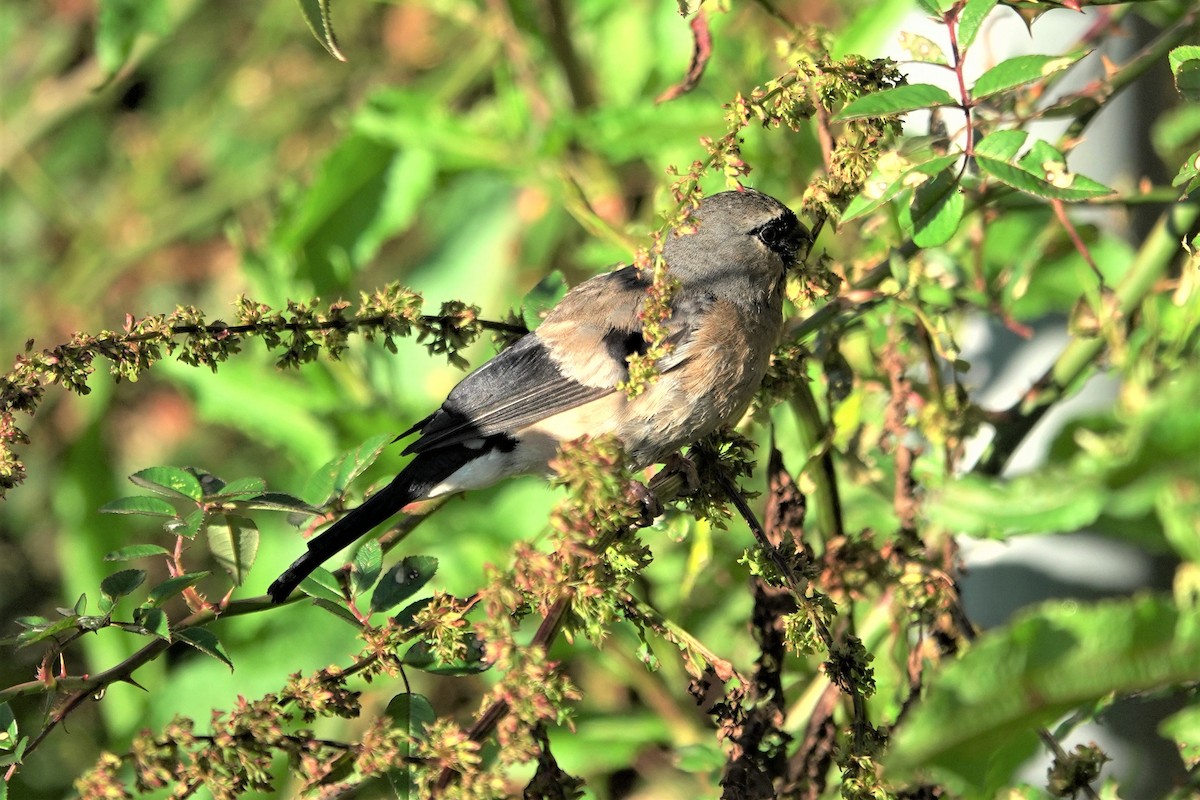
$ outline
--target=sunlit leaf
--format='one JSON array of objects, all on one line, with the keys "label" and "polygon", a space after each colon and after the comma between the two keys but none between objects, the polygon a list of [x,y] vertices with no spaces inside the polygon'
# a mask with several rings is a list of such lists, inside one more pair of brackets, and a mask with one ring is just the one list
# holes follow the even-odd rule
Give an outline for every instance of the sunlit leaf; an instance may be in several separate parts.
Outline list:
[{"label": "sunlit leaf", "polygon": [[915,244],[925,248],[936,247],[946,243],[956,232],[964,212],[965,200],[959,186],[957,170],[950,168],[917,188],[913,195],[912,203],[904,208],[901,215],[901,226],[910,233]]},{"label": "sunlit leaf", "polygon": [[194,474],[182,468],[162,466],[144,469],[130,476],[130,481],[137,485],[168,497],[175,497],[198,502],[203,499],[203,492],[200,482]]},{"label": "sunlit leaf", "polygon": [[911,84],[883,90],[857,99],[845,107],[834,119],[841,121],[871,117],[878,117],[904,113],[920,109],[956,105],[957,101],[943,89],[929,84]]},{"label": "sunlit leaf", "polygon": [[1069,68],[1087,53],[1079,53],[1067,56],[1023,55],[1005,60],[984,72],[976,81],[970,92],[974,99],[982,99],[1043,78]]},{"label": "sunlit leaf", "polygon": [[959,15],[958,28],[958,41],[960,49],[964,50],[972,45],[987,17],[997,4],[999,0],[968,0]]}]

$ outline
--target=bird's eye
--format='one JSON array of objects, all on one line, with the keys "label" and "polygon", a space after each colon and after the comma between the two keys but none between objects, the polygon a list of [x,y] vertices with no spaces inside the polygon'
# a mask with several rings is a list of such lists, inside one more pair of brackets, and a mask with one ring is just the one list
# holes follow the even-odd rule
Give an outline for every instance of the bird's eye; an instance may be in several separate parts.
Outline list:
[{"label": "bird's eye", "polygon": [[794,260],[799,250],[801,241],[807,234],[795,216],[790,211],[749,232],[756,237],[768,248],[788,261]]}]

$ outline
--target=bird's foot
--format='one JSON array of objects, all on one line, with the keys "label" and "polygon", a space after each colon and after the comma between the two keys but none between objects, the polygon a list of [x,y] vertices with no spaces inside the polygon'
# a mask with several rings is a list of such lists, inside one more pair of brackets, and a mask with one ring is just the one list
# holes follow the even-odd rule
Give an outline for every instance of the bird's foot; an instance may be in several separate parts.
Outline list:
[{"label": "bird's foot", "polygon": [[676,452],[668,457],[664,463],[663,474],[678,474],[684,480],[684,489],[680,494],[689,495],[694,493],[700,488],[701,482],[695,463],[680,452]]},{"label": "bird's foot", "polygon": [[640,482],[633,481],[631,491],[634,501],[639,507],[640,512],[636,525],[640,527],[647,527],[653,524],[654,520],[664,513],[664,507],[653,490]]}]

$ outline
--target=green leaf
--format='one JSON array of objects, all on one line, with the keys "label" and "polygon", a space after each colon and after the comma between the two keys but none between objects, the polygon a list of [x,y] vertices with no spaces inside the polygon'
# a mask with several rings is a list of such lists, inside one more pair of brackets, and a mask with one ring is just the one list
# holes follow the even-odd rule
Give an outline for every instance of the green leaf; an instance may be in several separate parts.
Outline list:
[{"label": "green leaf", "polygon": [[960,659],[946,663],[930,681],[927,694],[895,730],[885,768],[886,777],[900,780],[918,770],[946,782],[952,791],[990,796],[1010,778],[1017,764],[1036,748],[1036,731],[1076,707],[1110,695],[1144,691],[1195,679],[1200,665],[1200,614],[1183,613],[1163,597],[1147,597],[1085,605],[1075,601],[1048,603],[1025,614],[1008,626],[984,633]]},{"label": "green leaf", "polygon": [[[403,734],[399,751],[402,758],[410,756],[410,743],[420,741],[425,731],[436,719],[436,713],[428,699],[420,694],[401,693],[390,699],[384,713],[394,721],[388,727]],[[389,770],[388,777],[399,800],[405,800],[412,795],[414,789],[411,779],[411,767],[406,766]]]},{"label": "green leaf", "polygon": [[973,44],[985,20],[997,4],[999,0],[968,0],[960,13],[958,23],[958,42],[960,51],[964,51]]},{"label": "green leaf", "polygon": [[911,233],[914,243],[923,248],[936,247],[946,243],[956,232],[965,210],[965,200],[959,186],[957,169],[947,169],[934,178],[918,187],[914,193],[912,203],[901,212],[901,226]]},{"label": "green leaf", "polygon": [[15,749],[19,732],[17,722],[7,702],[0,702],[0,751],[11,751]]},{"label": "green leaf", "polygon": [[168,497],[176,497],[192,501],[199,502],[204,498],[200,482],[194,474],[182,468],[165,466],[145,469],[130,476],[130,481],[137,485]]},{"label": "green leaf", "polygon": [[195,538],[208,518],[209,514],[204,508],[198,508],[181,519],[177,518],[164,524],[164,529],[168,534],[185,538],[190,540]]},{"label": "green leaf", "polygon": [[1086,52],[1064,56],[1028,55],[1018,56],[1005,60],[984,72],[976,81],[970,92],[972,98],[976,100],[992,96],[1027,83],[1044,78],[1068,68],[1085,56]]},{"label": "green leaf", "polygon": [[304,495],[317,505],[324,505],[332,496],[342,494],[353,481],[374,463],[384,449],[395,437],[390,434],[381,434],[367,440],[357,447],[332,460],[315,472],[306,485]]},{"label": "green leaf", "polygon": [[545,276],[524,296],[522,303],[522,317],[526,326],[530,330],[534,330],[540,323],[545,314],[559,302],[569,289],[566,279],[562,272],[556,269]]},{"label": "green leaf", "polygon": [[902,30],[899,36],[900,47],[907,52],[912,60],[918,62],[940,64],[944,65],[948,63],[943,51],[940,46],[927,37]]},{"label": "green leaf", "polygon": [[447,662],[440,662],[436,660],[428,644],[423,641],[419,641],[407,650],[402,660],[402,664],[433,674],[452,676],[461,676],[481,673],[490,668],[489,664],[483,661],[483,649],[481,641],[473,634],[469,634],[468,651],[465,658]]},{"label": "green leaf", "polygon": [[902,193],[906,189],[919,185],[928,177],[936,175],[958,162],[962,158],[958,153],[932,158],[909,168],[899,175],[885,175],[878,169],[864,185],[864,190],[849,203],[839,222],[844,223],[873,212]]},{"label": "green leaf", "polygon": [[1012,188],[1038,197],[1068,201],[1077,201],[1113,194],[1112,189],[1083,176],[1067,172],[1064,157],[1049,144],[1039,140],[1018,163],[1010,163],[1016,151],[1025,140],[1026,134],[1021,131],[999,131],[987,137],[975,147],[975,159],[983,171]]},{"label": "green leaf", "polygon": [[192,627],[175,633],[175,638],[216,659],[228,665],[232,672],[233,664],[225,652],[217,636],[207,629],[199,627]]},{"label": "green leaf", "polygon": [[299,590],[314,598],[323,598],[336,603],[344,602],[342,589],[333,573],[322,567],[318,567],[298,585]]},{"label": "green leaf", "polygon": [[438,559],[428,556],[409,556],[388,570],[373,592],[370,603],[371,613],[385,611],[393,608],[419,591],[436,573],[438,565]]},{"label": "green leaf", "polygon": [[1185,764],[1190,770],[1195,770],[1200,763],[1200,705],[1192,704],[1170,716],[1161,723],[1158,730],[1161,735],[1174,741]]},{"label": "green leaf", "polygon": [[1075,477],[1060,471],[1044,470],[1010,480],[992,479],[969,475],[949,483],[929,500],[925,510],[929,520],[948,530],[980,537],[1003,539],[1016,535],[1075,531],[1094,522],[1104,508],[1107,492],[1103,485],[1088,477]]},{"label": "green leaf", "polygon": [[251,510],[281,511],[302,514],[308,516],[319,514],[320,509],[307,503],[300,499],[289,494],[278,492],[267,492],[236,501],[237,508]]},{"label": "green leaf", "polygon": [[168,0],[103,0],[99,5],[95,43],[96,56],[105,76],[111,76],[126,63],[139,36],[146,34],[163,34],[169,29],[169,9]]},{"label": "green leaf", "polygon": [[146,496],[131,496],[117,499],[104,505],[100,509],[100,513],[139,515],[153,517],[172,518],[176,517],[176,510],[170,503],[158,497]]},{"label": "green leaf", "polygon": [[127,546],[107,553],[104,557],[104,561],[125,561],[154,556],[170,556],[170,551],[158,545],[148,544],[141,544]]},{"label": "green leaf", "polygon": [[146,577],[146,571],[138,569],[130,569],[113,573],[102,580],[100,588],[103,596],[114,602],[121,597],[129,595],[143,583]]},{"label": "green leaf", "polygon": [[393,619],[397,626],[404,630],[415,625],[415,616],[433,601],[433,597],[426,597],[417,600],[411,603],[395,615]]},{"label": "green leaf", "polygon": [[59,634],[79,627],[80,621],[78,617],[70,616],[52,623],[34,626],[18,635],[16,642],[21,648],[34,643],[55,637]]},{"label": "green leaf", "polygon": [[191,572],[168,578],[155,586],[150,591],[148,597],[143,606],[148,607],[158,607],[187,588],[197,583],[210,574],[207,570],[199,572]]},{"label": "green leaf", "polygon": [[314,597],[314,604],[353,626],[357,630],[362,630],[363,624],[345,607],[341,601],[332,601],[322,597]]},{"label": "green leaf", "polygon": [[209,548],[217,562],[231,577],[235,585],[241,586],[255,560],[259,544],[259,532],[254,522],[249,518],[228,514],[219,514],[214,516],[207,527],[207,533]]},{"label": "green leaf", "polygon": [[166,641],[170,641],[169,623],[166,615],[162,609],[154,607],[140,607],[134,610],[133,618],[135,623],[141,626],[147,633],[158,637]]},{"label": "green leaf", "polygon": [[975,145],[974,154],[977,158],[983,157],[1006,162],[1014,160],[1028,138],[1028,132],[1020,130],[998,130],[989,135]]},{"label": "green leaf", "polygon": [[264,494],[266,490],[266,482],[261,478],[250,476],[235,480],[223,486],[218,494],[209,499],[213,500],[239,500]]},{"label": "green leaf", "polygon": [[1183,191],[1185,195],[1189,195],[1198,188],[1200,188],[1200,151],[1188,157],[1171,183],[1173,187],[1184,187]]},{"label": "green leaf", "polygon": [[1176,88],[1185,99],[1191,102],[1200,102],[1200,45],[1186,45],[1172,49],[1168,55],[1168,62],[1174,77]]},{"label": "green leaf", "polygon": [[298,0],[299,6],[310,29],[314,36],[332,57],[345,63],[346,58],[339,48],[332,25],[330,10],[330,0]]},{"label": "green leaf", "polygon": [[382,549],[377,539],[370,539],[359,548],[354,557],[351,575],[351,586],[355,595],[361,595],[371,588],[378,579],[382,568]]},{"label": "green leaf", "polygon": [[861,118],[886,116],[935,107],[956,105],[957,101],[943,89],[929,84],[913,84],[887,89],[859,98],[848,105],[835,117],[836,122]]}]

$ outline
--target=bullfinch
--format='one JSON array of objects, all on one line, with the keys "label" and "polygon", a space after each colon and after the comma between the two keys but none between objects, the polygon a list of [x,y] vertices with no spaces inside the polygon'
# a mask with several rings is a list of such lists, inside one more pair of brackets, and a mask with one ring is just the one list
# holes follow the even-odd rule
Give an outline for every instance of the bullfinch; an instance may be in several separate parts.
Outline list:
[{"label": "bullfinch", "polygon": [[320,564],[415,500],[485,487],[507,477],[527,473],[546,473],[561,444],[585,436],[615,435],[635,469],[658,463],[681,448],[740,418],[760,384],[781,331],[785,277],[810,235],[788,206],[761,192],[744,189],[709,195],[690,214],[685,225],[667,234],[662,251],[668,272],[677,282],[666,327],[671,348],[658,362],[658,378],[633,398],[618,386],[628,378],[628,357],[647,350],[641,318],[652,276],[631,265],[597,276],[575,287],[548,313],[541,325],[461,380],[436,411],[399,436],[418,435],[402,452],[416,457],[389,483],[308,543],[307,550],[267,590],[273,602],[281,602]]}]

